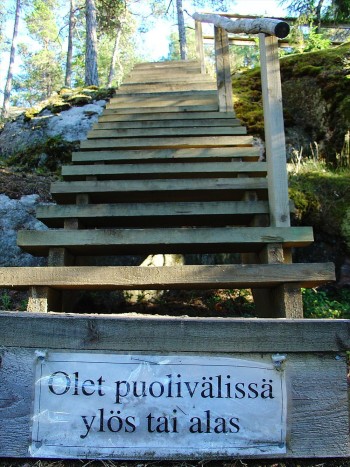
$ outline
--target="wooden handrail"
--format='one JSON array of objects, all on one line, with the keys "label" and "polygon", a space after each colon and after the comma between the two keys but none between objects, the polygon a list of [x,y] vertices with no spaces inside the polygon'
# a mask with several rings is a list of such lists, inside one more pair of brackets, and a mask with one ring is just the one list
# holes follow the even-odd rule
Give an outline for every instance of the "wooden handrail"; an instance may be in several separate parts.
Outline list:
[{"label": "wooden handrail", "polygon": [[214,26],[224,29],[228,32],[239,33],[256,34],[263,33],[275,36],[282,39],[288,36],[290,29],[288,22],[268,18],[246,19],[241,19],[233,21],[226,17],[215,14],[206,14],[194,13],[192,16],[195,21],[197,21],[214,24]]},{"label": "wooden handrail", "polygon": [[[228,43],[228,32],[258,34],[260,51],[261,75],[265,129],[266,158],[268,167],[268,186],[270,214],[270,225],[276,227],[290,227],[288,188],[288,182],[282,100],[280,69],[278,51],[278,38],[285,38],[289,32],[289,26],[287,22],[266,18],[233,20],[216,14],[203,14],[195,13],[191,16],[196,20],[197,40],[203,40],[203,36],[198,32],[202,22],[211,23],[215,25],[215,50],[219,108],[221,112],[233,111],[232,84],[230,70]],[[199,59],[204,61],[204,53],[200,52]]]}]

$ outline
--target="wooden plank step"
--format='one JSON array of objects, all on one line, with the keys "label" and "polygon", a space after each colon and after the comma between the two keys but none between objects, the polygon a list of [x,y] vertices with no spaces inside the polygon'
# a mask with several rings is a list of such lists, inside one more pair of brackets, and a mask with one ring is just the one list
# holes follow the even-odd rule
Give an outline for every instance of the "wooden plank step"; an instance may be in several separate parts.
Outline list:
[{"label": "wooden plank step", "polygon": [[184,266],[156,267],[149,268],[133,266],[106,267],[92,266],[56,267],[14,267],[0,268],[0,287],[9,288],[26,288],[34,286],[51,287],[58,290],[73,289],[108,290],[157,289],[199,289],[276,287],[281,284],[297,282],[302,287],[314,287],[335,280],[334,267],[333,263],[294,263],[296,264],[253,265]]},{"label": "wooden plank step", "polygon": [[149,74],[147,75],[140,73],[127,76],[121,86],[126,85],[145,84],[143,85],[152,84],[178,84],[201,83],[217,83],[214,79],[208,75],[198,74],[182,74],[180,77],[174,74],[165,76],[161,73],[153,74]]},{"label": "wooden plank step", "polygon": [[178,107],[191,106],[208,106],[217,104],[218,100],[216,96],[211,96],[179,97],[172,97],[170,96],[165,98],[159,97],[147,97],[138,99],[136,96],[128,98],[120,98],[120,100],[111,101],[106,105],[106,109],[112,109],[131,108],[136,107],[138,111],[142,108],[168,108],[172,106]]},{"label": "wooden plank step", "polygon": [[120,148],[138,149],[145,148],[149,149],[156,148],[160,149],[165,148],[197,148],[247,146],[251,146],[253,142],[253,136],[199,136],[195,137],[187,136],[181,137],[146,138],[136,139],[121,138],[117,139],[113,138],[108,139],[92,140],[83,140],[80,145],[81,149],[97,149]]},{"label": "wooden plank step", "polygon": [[141,100],[147,99],[158,100],[162,101],[166,99],[189,99],[187,98],[195,99],[199,99],[211,97],[217,97],[217,90],[202,90],[194,91],[196,90],[184,91],[167,91],[152,93],[148,92],[147,87],[144,87],[144,91],[135,95],[129,92],[122,92],[119,90],[117,95],[109,100],[109,104],[124,102],[135,101],[137,102]]},{"label": "wooden plank step", "polygon": [[88,176],[96,176],[100,179],[117,179],[132,178],[136,179],[153,178],[200,178],[204,177],[208,178],[218,178],[231,177],[235,174],[260,174],[258,175],[266,174],[267,166],[265,162],[208,162],[204,163],[198,162],[190,162],[186,163],[155,163],[141,164],[137,163],[131,164],[107,164],[76,165],[62,166],[62,175],[65,180],[84,180]]},{"label": "wooden plank step", "polygon": [[240,126],[232,127],[228,126],[224,127],[212,127],[208,126],[206,127],[180,127],[170,128],[122,129],[98,129],[89,131],[87,135],[88,139],[134,138],[154,137],[187,136],[208,136],[210,135],[217,136],[221,135],[226,136],[230,135],[234,136],[247,134],[246,127]]},{"label": "wooden plank step", "polygon": [[188,82],[180,82],[177,80],[171,83],[167,82],[160,82],[158,79],[158,82],[152,83],[153,82],[143,83],[127,83],[120,86],[115,95],[130,93],[134,94],[143,93],[147,90],[147,93],[151,94],[155,93],[164,92],[178,92],[201,91],[215,91],[217,87],[216,83],[212,81],[205,81],[195,82],[189,80]]},{"label": "wooden plank step", "polygon": [[142,69],[140,68],[136,68],[132,70],[126,80],[130,77],[141,75],[145,76],[149,75],[151,76],[158,75],[162,76],[166,79],[167,76],[180,76],[189,75],[196,76],[201,74],[201,69],[197,66],[191,66],[183,67],[179,66],[170,67],[156,68],[146,67]]},{"label": "wooden plank step", "polygon": [[130,161],[151,162],[155,160],[160,163],[165,162],[170,160],[174,163],[180,163],[184,161],[202,162],[211,161],[225,161],[233,159],[241,159],[244,161],[256,161],[259,157],[259,148],[255,147],[224,147],[220,148],[201,148],[179,149],[165,149],[143,150],[99,150],[72,152],[72,160],[75,164],[84,163],[106,162],[107,163],[129,163]]},{"label": "wooden plank step", "polygon": [[173,60],[163,61],[143,62],[137,63],[135,64],[133,69],[156,68],[172,68],[181,67],[187,68],[191,66],[196,66],[200,67],[200,65],[199,61],[194,59],[195,60]]},{"label": "wooden plank step", "polygon": [[125,121],[129,122],[144,121],[167,121],[169,120],[174,121],[178,120],[182,122],[183,121],[195,119],[196,120],[207,120],[209,121],[229,119],[231,121],[235,118],[235,114],[232,112],[220,112],[216,111],[204,112],[197,111],[191,112],[183,112],[173,113],[175,112],[148,113],[124,114],[118,111],[110,109],[109,111],[105,110],[99,118],[99,122],[108,122]]},{"label": "wooden plank step", "polygon": [[100,121],[94,124],[92,128],[96,130],[121,129],[125,128],[132,129],[138,128],[142,129],[165,128],[176,128],[189,127],[193,128],[202,127],[236,127],[242,125],[238,119],[218,119],[186,119],[182,120],[174,119],[161,120],[163,119],[155,120],[127,121]]},{"label": "wooden plank step", "polygon": [[25,251],[36,256],[48,256],[49,249],[59,247],[68,249],[72,255],[114,255],[125,254],[129,255],[138,254],[146,255],[151,254],[184,253],[220,253],[260,251],[265,245],[273,243],[282,243],[286,248],[306,246],[313,242],[313,235],[312,228],[306,227],[290,227],[286,228],[268,227],[224,227],[212,228],[201,227],[197,228],[167,228],[135,229],[108,229],[74,230],[62,229],[43,231],[23,230],[18,232],[17,244]]},{"label": "wooden plank step", "polygon": [[63,227],[65,219],[77,218],[86,227],[151,226],[162,226],[203,225],[218,226],[231,225],[235,223],[241,225],[246,224],[252,215],[269,213],[268,201],[243,202],[245,201],[229,202],[222,201],[220,202],[193,202],[143,203],[100,204],[78,205],[38,205],[36,212],[36,217],[48,226],[56,228]]},{"label": "wooden plank step", "polygon": [[89,194],[91,203],[107,202],[156,201],[196,201],[237,200],[242,199],[243,193],[247,190],[256,190],[260,196],[266,198],[267,178],[241,177],[239,178],[207,178],[136,180],[120,180],[86,181],[56,182],[51,185],[51,194],[56,201],[63,204],[75,204],[76,194]]},{"label": "wooden plank step", "polygon": [[103,115],[111,115],[119,113],[122,114],[140,114],[152,113],[150,114],[159,113],[167,113],[190,112],[218,112],[218,104],[187,104],[185,105],[157,106],[146,107],[142,107],[142,112],[140,112],[140,108],[136,107],[130,107],[106,108],[103,113]]}]

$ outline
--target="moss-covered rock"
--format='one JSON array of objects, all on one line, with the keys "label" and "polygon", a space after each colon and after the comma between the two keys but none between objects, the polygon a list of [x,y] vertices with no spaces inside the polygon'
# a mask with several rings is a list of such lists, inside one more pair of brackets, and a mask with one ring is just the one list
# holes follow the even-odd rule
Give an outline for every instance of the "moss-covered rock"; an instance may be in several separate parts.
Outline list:
[{"label": "moss-covered rock", "polygon": [[[304,156],[312,153],[310,146],[316,142],[319,155],[334,165],[343,147],[345,136],[350,127],[350,42],[337,47],[320,51],[286,56],[281,59],[281,72],[285,122],[287,142],[295,151],[303,151]],[[236,112],[238,116],[247,127],[249,131],[263,137],[263,119],[260,77],[260,69],[254,69],[233,77],[233,89]]]}]

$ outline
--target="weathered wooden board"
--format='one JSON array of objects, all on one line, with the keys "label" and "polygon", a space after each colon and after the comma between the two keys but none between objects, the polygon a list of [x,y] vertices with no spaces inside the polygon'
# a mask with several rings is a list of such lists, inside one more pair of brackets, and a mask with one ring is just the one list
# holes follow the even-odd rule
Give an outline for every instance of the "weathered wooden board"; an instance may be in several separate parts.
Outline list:
[{"label": "weathered wooden board", "polygon": [[218,104],[200,104],[197,103],[193,104],[180,105],[162,106],[158,106],[142,107],[142,113],[139,107],[132,107],[128,106],[115,108],[108,108],[104,110],[103,114],[106,115],[114,114],[118,113],[123,114],[132,114],[147,113],[151,114],[158,113],[168,113],[189,112],[218,112]]},{"label": "weathered wooden board", "polygon": [[211,81],[199,81],[193,82],[193,79],[186,81],[188,83],[177,80],[173,82],[163,81],[155,82],[148,82],[146,85],[144,82],[136,83],[132,83],[128,82],[120,86],[115,95],[117,96],[124,93],[128,92],[133,93],[140,93],[145,92],[146,88],[148,93],[154,93],[174,91],[175,92],[183,91],[187,91],[212,90],[216,90],[216,86],[215,82]]},{"label": "weathered wooden board", "polygon": [[136,139],[121,138],[117,139],[113,138],[106,140],[87,140],[81,141],[80,148],[85,149],[123,148],[137,149],[144,148],[186,148],[223,147],[246,146],[251,146],[253,142],[253,136],[237,136],[233,137],[225,136],[199,136],[195,137],[185,136],[180,137],[145,138],[134,140]]},{"label": "weathered wooden board", "polygon": [[240,126],[240,121],[237,119],[222,119],[218,118],[210,119],[182,119],[184,120],[173,119],[163,120],[160,116],[158,120],[128,121],[105,121],[96,123],[93,125],[93,129],[103,129],[105,130],[110,129],[133,128],[140,128],[144,129],[157,128],[170,128],[193,127],[233,127]]},{"label": "weathered wooden board", "polygon": [[130,150],[126,149],[118,150],[99,150],[72,152],[72,159],[74,163],[109,162],[121,162],[126,163],[130,161],[168,161],[169,159],[174,162],[180,162],[186,160],[210,161],[211,158],[214,161],[224,161],[228,159],[257,160],[259,156],[259,149],[256,147],[224,147],[220,148],[198,148],[178,149],[174,148],[147,150]]},{"label": "weathered wooden board", "polygon": [[[106,109],[116,109],[128,107],[129,108],[135,108],[139,111],[140,108],[145,108],[153,107],[157,108],[162,107],[167,108],[173,106],[178,107],[182,106],[203,105],[217,105],[217,96],[209,94],[209,96],[203,93],[199,95],[179,96],[169,94],[168,96],[152,96],[151,94],[143,96],[144,95],[132,95],[128,94],[124,96],[119,96],[111,101],[106,105]],[[206,91],[206,93],[210,93],[212,91]]]},{"label": "weathered wooden board", "polygon": [[111,138],[130,138],[153,137],[189,136],[230,135],[234,136],[247,134],[246,127],[240,126],[231,127],[228,126],[224,127],[181,127],[169,128],[123,129],[119,128],[115,129],[95,129],[88,132],[88,139]]},{"label": "weathered wooden board", "polygon": [[154,113],[154,114],[140,112],[135,114],[124,114],[119,111],[113,110],[105,110],[99,118],[99,122],[118,121],[142,121],[146,120],[149,121],[154,120],[158,121],[173,120],[177,120],[184,121],[182,120],[202,119],[206,120],[221,119],[231,119],[235,118],[235,114],[232,112],[217,112],[217,108],[216,111],[200,111],[186,112],[180,111],[176,113],[174,112],[161,112],[161,114]]},{"label": "weathered wooden board", "polygon": [[260,162],[196,162],[191,162],[185,163],[146,163],[142,164],[138,163],[130,164],[99,164],[67,166],[62,166],[62,176],[67,180],[76,179],[84,180],[85,176],[95,176],[106,179],[127,178],[133,177],[138,179],[149,178],[201,178],[199,177],[212,178],[231,177],[236,173],[245,174],[266,174],[266,163]]},{"label": "weathered wooden board", "polygon": [[144,92],[135,94],[128,92],[123,93],[120,89],[117,95],[109,100],[110,104],[125,102],[137,102],[142,101],[146,99],[150,99],[152,101],[158,101],[162,102],[168,99],[189,99],[206,99],[210,97],[217,97],[217,90],[201,90],[197,91],[193,90],[187,91],[166,91],[154,93],[155,92],[149,93],[145,86]]},{"label": "weathered wooden board", "polygon": [[243,202],[197,202],[178,203],[174,202],[164,203],[133,203],[74,205],[47,205],[37,206],[36,217],[50,227],[63,227],[65,218],[79,219],[83,226],[99,227],[107,226],[162,226],[206,225],[211,226],[237,224],[242,225],[247,224],[253,215],[260,214],[268,214],[268,205],[267,201]]},{"label": "weathered wooden board", "polygon": [[135,289],[139,290],[156,289],[195,289],[269,287],[274,287],[282,283],[299,283],[304,287],[313,287],[335,280],[334,265],[331,263],[295,263],[293,264],[236,265],[201,266],[180,266],[154,267],[150,268],[138,266],[100,266],[34,267],[14,267],[0,268],[0,286],[6,288],[27,288],[32,286],[51,287],[55,289],[93,289],[100,290]]},{"label": "weathered wooden board", "polygon": [[62,203],[66,203],[73,204],[76,200],[75,196],[78,194],[89,194],[91,198],[91,202],[100,202],[105,199],[105,202],[158,201],[184,201],[188,200],[199,201],[203,200],[210,201],[214,201],[218,199],[227,200],[237,200],[242,199],[242,193],[247,190],[256,190],[262,195],[266,194],[267,181],[266,178],[251,177],[241,177],[239,178],[215,178],[163,179],[141,180],[113,180],[58,182],[51,184],[51,193],[54,199]]},{"label": "weathered wooden board", "polygon": [[24,230],[19,231],[17,241],[18,245],[26,251],[32,254],[42,256],[47,255],[49,248],[60,247],[67,248],[71,253],[79,255],[102,254],[128,254],[185,253],[189,252],[198,253],[249,251],[258,251],[265,245],[272,243],[282,243],[286,248],[308,246],[313,240],[312,228],[304,227],[276,228],[266,227],[262,228],[254,227],[247,228],[243,227],[226,227],[210,228],[200,227],[198,228],[167,228],[165,232],[162,228],[142,229],[123,229],[67,230],[69,229],[44,231]]},{"label": "weathered wooden board", "polygon": [[82,351],[125,353],[136,352],[158,354],[228,356],[259,361],[271,361],[271,357],[278,352],[287,355],[285,367],[290,384],[288,396],[288,424],[289,430],[288,449],[285,457],[349,457],[349,408],[344,351],[349,348],[350,326],[349,321],[256,320],[168,318],[109,317],[105,316],[74,315],[68,316],[53,314],[46,315],[2,312],[0,316],[0,327],[7,330],[2,337],[0,380],[1,384],[0,425],[0,455],[4,457],[28,457],[28,449],[30,442],[32,406],[35,379],[34,374],[34,364],[38,356],[35,350]]}]

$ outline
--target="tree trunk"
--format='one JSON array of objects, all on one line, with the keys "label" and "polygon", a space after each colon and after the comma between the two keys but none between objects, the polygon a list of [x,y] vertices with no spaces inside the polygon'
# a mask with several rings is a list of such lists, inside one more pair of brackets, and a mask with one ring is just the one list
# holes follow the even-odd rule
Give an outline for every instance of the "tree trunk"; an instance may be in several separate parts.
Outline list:
[{"label": "tree trunk", "polygon": [[[111,87],[115,74],[115,68],[117,60],[119,56],[119,45],[122,31],[122,27],[123,26],[119,25],[116,30],[116,34],[115,39],[113,51],[110,67],[107,84],[107,87]],[[118,61],[120,68],[122,68],[120,61]]]},{"label": "tree trunk", "polygon": [[10,59],[7,77],[6,83],[4,91],[4,96],[2,112],[2,117],[7,118],[9,114],[10,100],[12,87],[13,73],[14,64],[16,52],[16,48],[18,39],[18,30],[21,8],[21,0],[17,0],[16,5],[15,20],[14,24],[13,35],[10,54]]},{"label": "tree trunk", "polygon": [[186,35],[184,18],[184,14],[183,9],[182,0],[176,0],[177,13],[178,23],[179,38],[180,52],[180,56],[182,60],[186,60],[187,58],[187,48]]},{"label": "tree trunk", "polygon": [[72,85],[72,68],[73,46],[73,39],[75,24],[75,4],[74,0],[70,0],[70,7],[69,22],[68,45],[67,56],[66,67],[65,82],[65,86],[70,88]]},{"label": "tree trunk", "polygon": [[324,1],[325,0],[319,0],[315,11],[316,15],[316,19],[317,23],[316,28],[316,33],[319,34],[321,25],[321,12]]},{"label": "tree trunk", "polygon": [[98,86],[99,84],[97,62],[97,28],[96,11],[95,0],[86,0],[86,44],[85,67],[85,85],[89,86],[92,85]]}]

